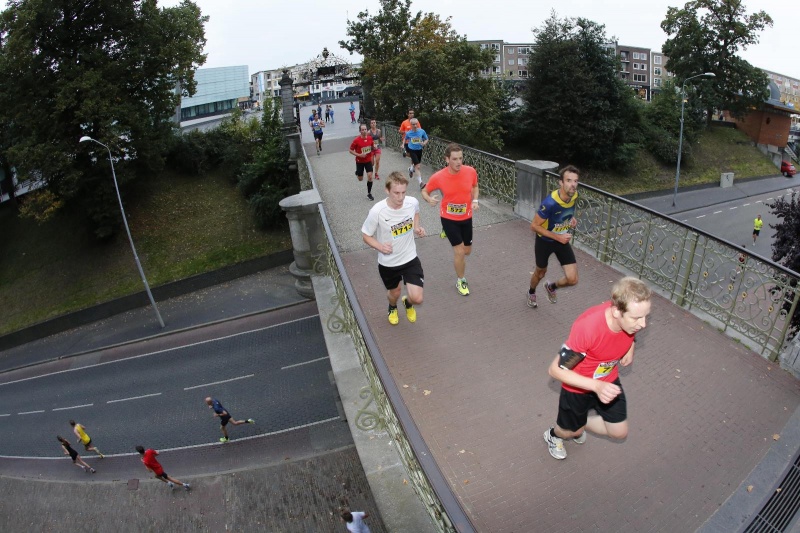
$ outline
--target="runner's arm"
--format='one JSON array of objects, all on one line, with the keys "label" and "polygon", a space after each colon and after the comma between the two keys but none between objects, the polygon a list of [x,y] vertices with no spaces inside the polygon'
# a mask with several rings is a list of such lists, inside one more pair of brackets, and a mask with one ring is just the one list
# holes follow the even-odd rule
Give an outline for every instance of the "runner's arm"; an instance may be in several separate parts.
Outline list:
[{"label": "runner's arm", "polygon": [[535,233],[543,237],[547,237],[563,244],[565,244],[569,242],[571,236],[568,234],[557,234],[545,228],[544,223],[548,220],[542,218],[537,212],[531,224],[531,230]]},{"label": "runner's arm", "polygon": [[549,375],[555,379],[563,383],[573,387],[596,393],[601,402],[605,403],[609,403],[620,394],[621,388],[616,384],[583,376],[572,370],[568,370],[560,367],[560,358],[557,354],[548,369]]},{"label": "runner's arm", "polygon": [[414,231],[418,237],[425,237],[426,233],[424,229],[420,224],[419,212],[417,211],[414,216],[413,222],[414,226]]},{"label": "runner's arm", "polygon": [[391,254],[392,250],[391,243],[382,243],[378,241],[375,237],[366,234],[362,232],[362,236],[363,240],[367,245],[383,254]]},{"label": "runner's arm", "polygon": [[421,195],[423,198],[429,205],[434,206],[438,203],[439,199],[438,197],[431,196],[428,192],[428,187],[427,186],[421,191]]}]

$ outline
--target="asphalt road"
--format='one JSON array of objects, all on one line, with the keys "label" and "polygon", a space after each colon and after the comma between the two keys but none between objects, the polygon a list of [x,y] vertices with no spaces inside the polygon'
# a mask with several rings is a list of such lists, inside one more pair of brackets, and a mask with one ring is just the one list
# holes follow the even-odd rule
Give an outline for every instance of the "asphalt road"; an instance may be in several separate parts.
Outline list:
[{"label": "asphalt road", "polygon": [[87,355],[57,364],[39,366],[24,377],[8,375],[0,387],[0,418],[4,423],[4,437],[0,442],[0,457],[64,457],[55,437],[58,433],[75,442],[68,420],[74,419],[85,425],[95,444],[107,455],[135,453],[132,448],[139,443],[161,450],[217,444],[221,435],[218,420],[203,402],[206,396],[217,397],[236,419],[255,418],[256,425],[228,426],[232,440],[256,437],[338,419],[335,386],[328,377],[331,369],[316,308],[310,305],[265,315],[260,325],[254,318],[217,325],[204,333],[203,329],[180,333],[154,343],[139,343],[126,347],[124,354]]}]

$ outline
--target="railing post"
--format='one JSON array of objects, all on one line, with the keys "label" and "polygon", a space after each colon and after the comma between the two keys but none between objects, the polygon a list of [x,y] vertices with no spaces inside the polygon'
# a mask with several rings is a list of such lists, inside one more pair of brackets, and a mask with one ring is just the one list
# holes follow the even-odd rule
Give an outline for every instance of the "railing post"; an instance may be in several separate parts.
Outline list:
[{"label": "railing post", "polygon": [[550,161],[534,160],[520,160],[515,162],[516,174],[516,201],[514,207],[514,213],[528,220],[532,220],[537,210],[548,193],[545,175],[546,171],[557,172],[558,164]]},{"label": "railing post", "polygon": [[[774,351],[769,355],[769,359],[774,362],[778,357],[782,348],[794,314],[797,310],[800,299],[800,291],[798,285],[795,285],[794,298],[791,306],[786,318],[785,323],[780,336],[780,343],[778,343]],[[796,338],[800,339],[800,332],[797,332]],[[792,366],[792,368],[796,368],[800,371],[800,367],[796,367]]]},{"label": "railing post", "polygon": [[[680,292],[676,299],[676,304],[683,308],[687,287],[689,282],[689,278],[692,273],[694,256],[695,256],[697,243],[699,239],[699,235],[696,233],[691,233],[696,237],[692,243],[684,277]],[[677,272],[681,272],[679,268]]]},{"label": "railing post", "polygon": [[[606,222],[605,235],[602,254],[600,254],[600,259],[601,261],[610,265],[611,261],[608,257],[608,252],[609,244],[611,244],[612,256],[614,248],[612,241],[612,235],[616,234],[612,227],[612,220],[614,207],[614,203],[610,201],[609,205],[608,214],[606,218]],[[599,251],[600,244],[598,241],[598,253]]]},{"label": "railing post", "polygon": [[290,273],[296,278],[295,285],[297,292],[307,298],[314,299],[314,292],[311,280],[315,259],[312,250],[319,250],[318,245],[326,240],[323,229],[319,221],[318,205],[321,201],[318,191],[314,188],[283,199],[279,204],[286,213],[289,223],[295,261],[290,266]]}]

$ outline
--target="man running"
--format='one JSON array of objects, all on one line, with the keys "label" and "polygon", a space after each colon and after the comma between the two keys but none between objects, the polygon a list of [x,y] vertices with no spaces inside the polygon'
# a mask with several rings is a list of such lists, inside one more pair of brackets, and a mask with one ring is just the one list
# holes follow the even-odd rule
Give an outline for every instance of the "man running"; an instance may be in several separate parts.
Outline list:
[{"label": "man running", "polygon": [[367,134],[367,127],[364,123],[359,126],[360,135],[352,141],[348,152],[355,157],[356,167],[355,174],[359,181],[363,181],[364,170],[367,174],[367,197],[370,201],[375,199],[371,193],[373,184],[373,156],[372,151],[374,147],[374,139]]},{"label": "man running", "polygon": [[316,145],[316,152],[319,157],[322,150],[322,145],[323,129],[325,126],[325,122],[321,118],[315,111],[312,119],[309,123],[311,127],[315,141]]},{"label": "man running", "polygon": [[105,457],[96,447],[92,445],[92,439],[88,435],[85,430],[85,426],[77,423],[73,420],[70,420],[69,423],[73,428],[74,433],[84,447],[86,451],[92,451],[99,455],[101,459]]},{"label": "man running", "polygon": [[564,276],[554,283],[548,282],[544,284],[550,303],[557,303],[556,290],[561,287],[572,286],[578,284],[578,276],[576,259],[570,243],[572,235],[568,232],[576,227],[575,206],[580,171],[571,164],[561,169],[559,179],[560,187],[544,199],[531,224],[531,230],[536,234],[535,243],[535,269],[531,276],[527,300],[527,305],[532,308],[537,308],[536,287],[546,274],[550,255],[555,254],[564,271]]},{"label": "man running", "polygon": [[400,285],[401,279],[406,286],[407,296],[401,297],[408,321],[412,323],[416,322],[416,311],[414,306],[423,303],[424,274],[421,263],[417,255],[414,236],[425,237],[425,230],[420,226],[419,215],[419,203],[417,199],[406,195],[408,181],[400,172],[394,171],[387,178],[385,184],[387,198],[375,204],[370,210],[361,230],[363,241],[368,245],[378,251],[378,271],[387,291],[388,305],[388,320],[391,325],[397,325],[399,321],[397,307],[397,303],[402,291]]},{"label": "man running", "polygon": [[[564,445],[564,439],[572,439],[577,444],[584,444],[586,440],[585,430],[615,439],[623,439],[628,435],[627,403],[618,375],[618,365],[627,366],[633,362],[635,341],[635,334],[646,327],[646,320],[651,308],[651,290],[641,281],[632,277],[624,277],[613,286],[611,300],[590,308],[575,320],[567,340],[549,367],[549,375],[562,383],[556,425],[545,431],[543,436],[551,456],[557,459],[565,459],[567,455]],[[597,413],[589,417],[589,410],[593,410]]]},{"label": "man running", "polygon": [[[399,132],[403,141],[403,150],[402,154],[404,158],[407,156],[407,143],[405,140],[405,134],[412,129],[411,126],[411,120],[414,118],[415,112],[413,109],[408,109],[408,118],[402,122],[399,128]],[[419,123],[419,127],[422,128],[421,123]]]},{"label": "man running", "polygon": [[473,211],[479,208],[478,198],[479,194],[478,177],[475,168],[463,164],[463,150],[458,144],[450,143],[445,150],[446,167],[433,174],[421,194],[424,200],[434,207],[440,198],[431,196],[430,192],[441,190],[440,216],[443,229],[453,248],[454,256],[454,266],[457,277],[456,287],[460,295],[468,296],[470,293],[465,276],[466,258],[471,252],[473,236],[473,226],[472,221]]},{"label": "man running", "polygon": [[226,426],[229,422],[234,425],[249,424],[255,424],[254,419],[250,418],[243,420],[235,420],[227,411],[217,399],[210,397],[206,397],[205,402],[214,412],[214,417],[220,417],[220,428],[224,436],[218,440],[221,442],[229,442],[229,437],[226,428]]},{"label": "man running", "polygon": [[753,244],[755,244],[758,237],[763,226],[763,221],[760,214],[754,219],[753,240]]},{"label": "man running", "polygon": [[191,488],[188,483],[184,483],[176,479],[169,476],[164,470],[162,466],[156,458],[158,452],[153,449],[149,449],[145,450],[142,445],[137,445],[135,448],[138,453],[142,456],[141,460],[148,471],[153,472],[156,478],[163,482],[167,483],[170,489],[174,488],[176,484],[182,485],[185,490],[189,491]]},{"label": "man running", "polygon": [[423,149],[427,144],[429,140],[426,132],[422,130],[417,119],[410,120],[411,128],[405,135],[405,141],[407,146],[407,150],[412,162],[408,170],[409,174],[409,179],[413,179],[415,172],[421,190],[427,185],[422,181],[422,177],[420,167]]},{"label": "man running", "polygon": [[373,154],[374,178],[375,180],[379,180],[379,169],[382,150],[381,148],[385,140],[382,130],[377,127],[377,123],[375,119],[370,119],[370,128],[368,132],[373,139],[374,143]]}]

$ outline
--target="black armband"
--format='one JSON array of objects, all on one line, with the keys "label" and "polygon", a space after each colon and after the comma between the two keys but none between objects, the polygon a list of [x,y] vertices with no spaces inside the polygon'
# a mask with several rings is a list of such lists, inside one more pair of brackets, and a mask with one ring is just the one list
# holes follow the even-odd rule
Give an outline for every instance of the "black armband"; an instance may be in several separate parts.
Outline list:
[{"label": "black armband", "polygon": [[561,349],[559,352],[559,367],[563,369],[571,370],[581,362],[586,356],[586,354],[574,351],[565,345],[562,345]]}]

